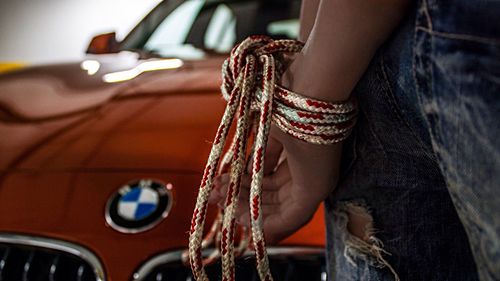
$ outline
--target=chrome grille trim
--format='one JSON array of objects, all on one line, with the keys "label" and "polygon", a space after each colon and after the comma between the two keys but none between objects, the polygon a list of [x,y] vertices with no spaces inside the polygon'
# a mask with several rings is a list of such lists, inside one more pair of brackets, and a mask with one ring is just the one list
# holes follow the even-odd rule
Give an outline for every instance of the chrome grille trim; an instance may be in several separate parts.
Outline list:
[{"label": "chrome grille trim", "polygon": [[[186,250],[179,250],[177,251],[173,251],[160,254],[153,257],[144,263],[134,274],[131,281],[143,281],[157,266],[168,263],[179,261],[182,259],[182,253]],[[296,247],[288,246],[286,247],[271,247],[267,248],[267,252],[269,256],[278,255],[303,255],[324,254],[324,248],[320,247]],[[208,249],[203,252],[204,256],[208,256],[214,249]],[[243,256],[251,256],[256,253],[253,251],[247,251]]]},{"label": "chrome grille trim", "polygon": [[89,250],[79,245],[69,242],[54,239],[35,236],[6,233],[0,233],[0,243],[16,245],[30,246],[33,247],[50,249],[64,252],[77,257],[88,263],[92,268],[97,278],[96,281],[106,281],[104,268],[102,264],[95,254],[94,254]]}]

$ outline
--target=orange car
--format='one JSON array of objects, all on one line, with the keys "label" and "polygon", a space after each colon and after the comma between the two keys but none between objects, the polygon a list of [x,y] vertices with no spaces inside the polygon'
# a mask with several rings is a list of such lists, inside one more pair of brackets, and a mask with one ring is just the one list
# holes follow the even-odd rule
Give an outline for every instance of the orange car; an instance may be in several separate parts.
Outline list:
[{"label": "orange car", "polygon": [[[171,0],[160,3],[122,42],[117,42],[113,33],[97,36],[91,42],[86,60],[82,62],[32,67],[0,75],[0,281],[43,280],[68,281],[107,280],[191,280],[190,269],[181,263],[181,253],[186,249],[189,225],[202,171],[225,104],[219,93],[221,63],[235,43],[252,34],[265,34],[278,38],[293,38],[297,36],[300,2],[280,0],[252,1]],[[325,280],[323,249],[324,243],[324,229],[321,209],[308,225],[278,245],[269,248],[272,269],[276,280]],[[237,261],[237,280],[258,280],[250,253]],[[216,263],[208,268],[213,280],[217,280],[219,272]],[[216,209],[209,215],[213,219]]]}]

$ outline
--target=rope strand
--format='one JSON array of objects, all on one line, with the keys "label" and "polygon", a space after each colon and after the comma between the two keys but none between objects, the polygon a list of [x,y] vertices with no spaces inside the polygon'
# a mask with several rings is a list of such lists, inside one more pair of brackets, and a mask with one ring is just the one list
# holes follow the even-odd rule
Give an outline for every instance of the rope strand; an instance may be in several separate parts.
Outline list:
[{"label": "rope strand", "polygon": [[[343,141],[350,133],[355,123],[357,112],[356,102],[350,100],[339,102],[326,102],[299,95],[276,84],[283,72],[286,63],[284,54],[298,52],[302,49],[303,43],[293,40],[274,40],[265,36],[251,36],[232,49],[230,56],[224,63],[222,68],[223,78],[221,89],[222,95],[228,102],[212,146],[199,190],[191,225],[189,241],[189,258],[194,278],[199,281],[209,281],[205,268],[201,250],[208,245],[202,238],[209,195],[213,188],[213,181],[226,141],[229,130],[237,113],[236,129],[230,149],[225,158],[230,157],[230,181],[222,218],[222,227],[214,225],[207,241],[213,241],[214,229],[220,229],[214,237],[220,237],[220,253],[222,260],[222,281],[235,281],[235,217],[240,189],[241,177],[243,173],[248,141],[254,121],[251,116],[258,116],[257,129],[253,144],[253,161],[249,203],[252,241],[256,256],[258,274],[261,281],[272,281],[263,230],[262,197],[262,188],[264,160],[268,137],[272,121],[280,129],[294,137],[313,144],[331,144]],[[247,245],[241,242],[237,254],[241,252],[241,245]]]}]

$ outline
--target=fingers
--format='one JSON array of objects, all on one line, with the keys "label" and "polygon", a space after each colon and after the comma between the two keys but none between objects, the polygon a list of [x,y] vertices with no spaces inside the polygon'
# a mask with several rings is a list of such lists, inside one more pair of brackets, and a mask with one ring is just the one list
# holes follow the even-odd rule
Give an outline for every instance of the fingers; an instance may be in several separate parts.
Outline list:
[{"label": "fingers", "polygon": [[215,177],[214,182],[214,187],[210,195],[209,200],[208,199],[209,204],[217,204],[222,201],[226,198],[227,188],[227,187],[229,183],[229,174],[223,174]]},{"label": "fingers", "polygon": [[[268,141],[264,158],[265,158],[264,165],[264,175],[268,175],[272,173],[276,168],[279,162],[281,154],[283,150],[283,147],[280,141],[279,141],[270,134]],[[253,154],[247,166],[247,173],[252,175],[253,163]]]},{"label": "fingers", "polygon": [[[272,204],[268,205],[262,204],[261,211],[263,218],[264,231],[266,242],[270,245],[275,244],[292,234],[310,221],[317,208],[317,204],[300,204],[303,202],[296,202],[288,197],[278,204]],[[251,222],[249,206],[249,201],[241,201],[236,213],[237,223],[242,226],[251,227]]]},{"label": "fingers", "polygon": [[[248,202],[244,201],[246,202],[240,202],[240,204],[236,213],[236,217],[237,221],[238,224],[243,226],[250,227],[251,225],[250,211],[249,209]],[[264,218],[268,217],[274,214],[279,213],[280,209],[280,205],[278,204],[274,204],[272,205],[262,205],[262,207],[261,211]]]},{"label": "fingers", "polygon": [[275,138],[271,135],[270,135],[268,140],[265,157],[264,170],[264,175],[267,175],[273,172],[277,166],[282,152],[283,150],[283,145]]},{"label": "fingers", "polygon": [[269,184],[274,186],[279,187],[275,189],[278,189],[291,181],[292,179],[288,163],[288,161],[284,160],[286,161],[282,161],[276,169],[276,170],[272,175],[268,176],[267,179],[273,183]]},{"label": "fingers", "polygon": [[271,245],[275,244],[289,236],[309,222],[313,216],[317,206],[297,207],[298,204],[293,203],[282,205],[279,212],[270,213],[269,215],[264,217],[264,233],[267,244]]},{"label": "fingers", "polygon": [[[262,204],[276,204],[280,202],[280,188],[292,179],[287,171],[288,167],[285,160],[285,162],[281,163],[277,170],[274,174],[267,176],[263,178],[263,185]],[[229,174],[223,174],[216,177],[214,181],[214,188],[209,198],[209,204],[221,204],[222,208],[228,189],[230,178]],[[248,201],[251,183],[251,175],[243,175],[241,179],[240,191],[240,195],[239,197],[240,201]]]},{"label": "fingers", "polygon": [[[269,191],[265,190],[267,191],[263,191],[262,198],[262,205],[270,205],[279,204],[281,200],[280,193],[278,190],[274,191]],[[240,190],[239,201],[241,205],[244,201],[244,203],[248,203],[250,199],[250,189],[243,188]]]},{"label": "fingers", "polygon": [[[289,235],[302,226],[310,217],[307,212],[303,212],[302,204],[295,202],[296,198],[292,194],[292,179],[287,161],[282,161],[272,174],[267,175],[263,178],[263,182],[261,198],[261,211],[264,221],[264,225],[266,236],[270,243],[274,243]],[[235,214],[238,224],[245,226],[250,227],[251,223],[249,204],[250,198],[251,175],[242,175],[241,182],[238,207]],[[210,197],[210,203],[224,207],[225,202],[230,180],[230,174],[223,174],[216,177],[214,181],[214,190]]]}]

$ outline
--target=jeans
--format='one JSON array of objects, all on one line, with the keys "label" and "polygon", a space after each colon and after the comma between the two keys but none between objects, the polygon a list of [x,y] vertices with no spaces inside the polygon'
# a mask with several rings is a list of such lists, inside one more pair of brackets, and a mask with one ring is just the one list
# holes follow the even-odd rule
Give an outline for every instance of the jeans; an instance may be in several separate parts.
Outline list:
[{"label": "jeans", "polygon": [[[359,101],[360,113],[355,131],[344,144],[340,183],[325,202],[327,231],[327,257],[330,280],[340,281],[405,280],[445,281],[500,280],[500,1],[446,0],[422,0],[416,2],[404,21],[377,54],[353,93]],[[357,217],[365,217],[364,238],[350,231],[350,221]]]}]

